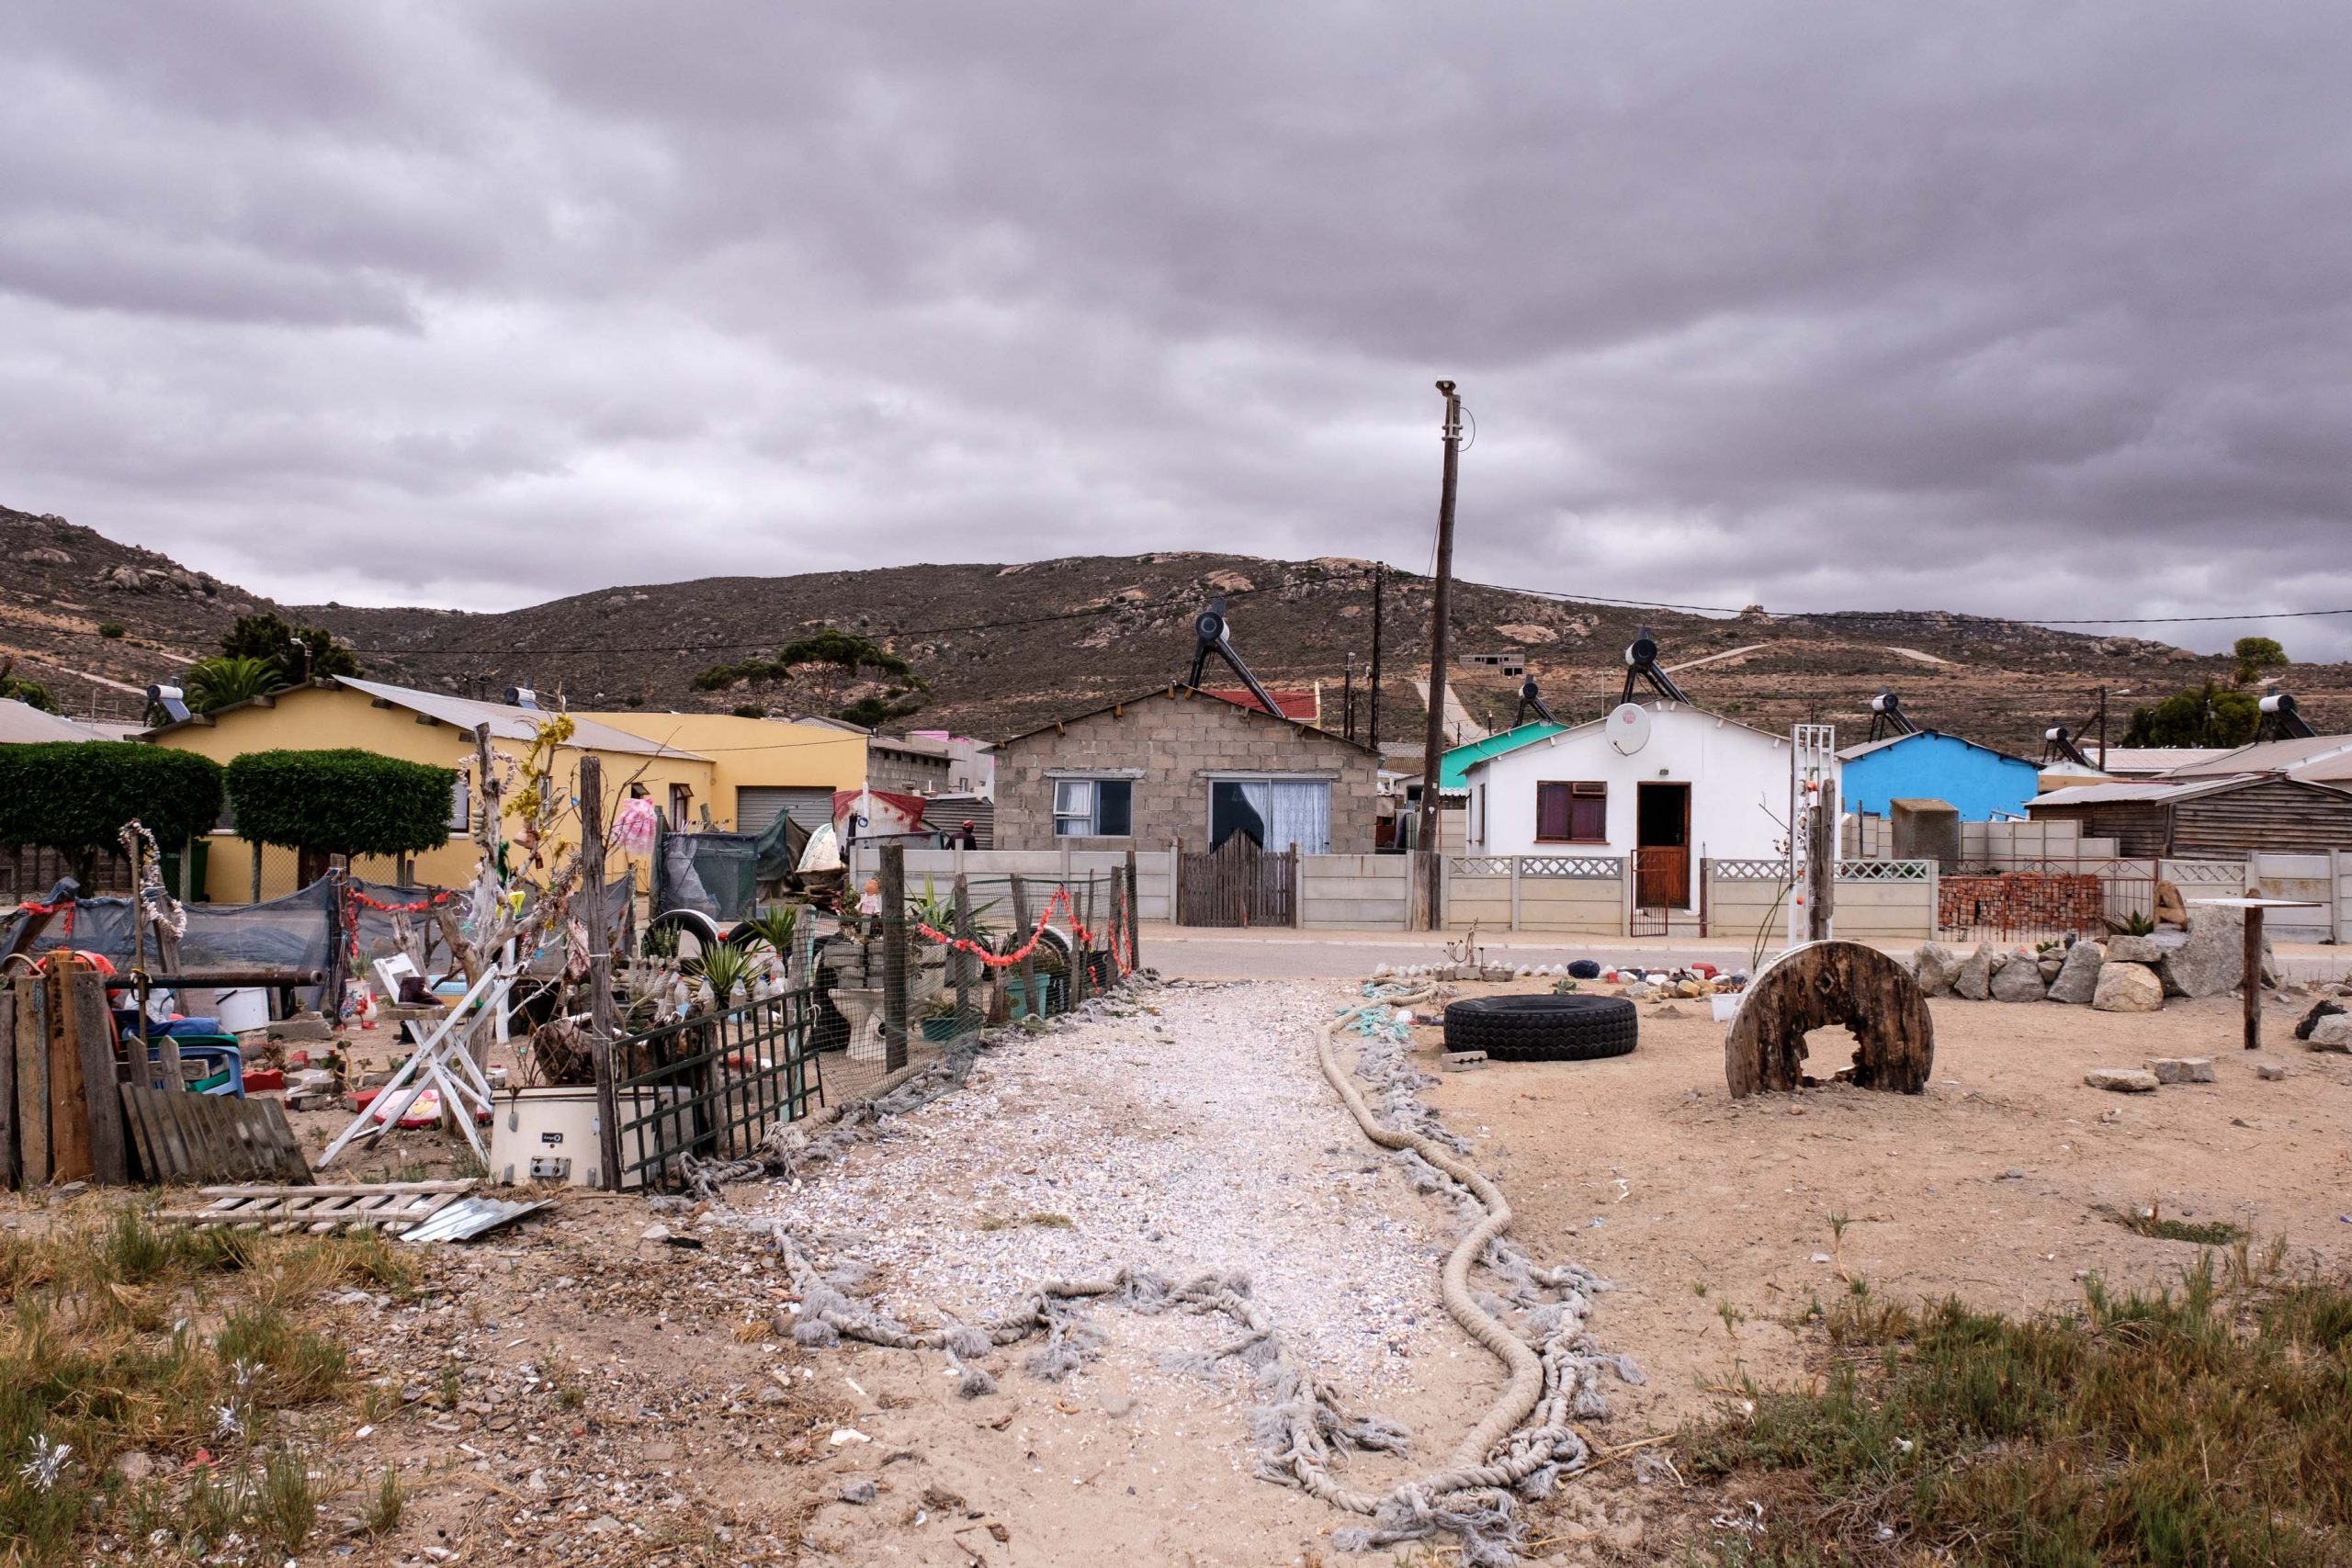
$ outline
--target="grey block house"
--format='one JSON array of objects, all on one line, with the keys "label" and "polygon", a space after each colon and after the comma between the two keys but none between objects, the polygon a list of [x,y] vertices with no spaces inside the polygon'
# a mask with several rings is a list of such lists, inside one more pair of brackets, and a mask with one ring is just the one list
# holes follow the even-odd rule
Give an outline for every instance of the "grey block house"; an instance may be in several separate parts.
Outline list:
[{"label": "grey block house", "polygon": [[1003,850],[1165,848],[1179,841],[1191,850],[1211,849],[1238,832],[1276,852],[1296,845],[1306,853],[1362,853],[1374,849],[1378,756],[1371,749],[1307,724],[1188,687],[1171,686],[1059,720],[1004,741],[997,753],[996,847]]}]

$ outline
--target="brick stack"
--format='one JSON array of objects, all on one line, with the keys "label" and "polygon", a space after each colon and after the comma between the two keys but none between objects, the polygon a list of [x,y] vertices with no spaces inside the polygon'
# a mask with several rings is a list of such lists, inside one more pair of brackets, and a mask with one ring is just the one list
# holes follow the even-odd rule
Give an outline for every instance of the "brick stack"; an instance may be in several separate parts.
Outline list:
[{"label": "brick stack", "polygon": [[2014,872],[1993,874],[1945,876],[1939,883],[1939,926],[1947,929],[1989,926],[2018,931],[2098,931],[2104,929],[2105,901],[2100,878],[2091,874]]}]

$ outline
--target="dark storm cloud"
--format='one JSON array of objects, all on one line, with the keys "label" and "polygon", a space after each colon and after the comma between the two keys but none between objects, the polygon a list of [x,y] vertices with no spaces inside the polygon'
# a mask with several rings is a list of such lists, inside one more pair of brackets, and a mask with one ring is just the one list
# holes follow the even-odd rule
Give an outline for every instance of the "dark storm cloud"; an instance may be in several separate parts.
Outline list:
[{"label": "dark storm cloud", "polygon": [[[2352,16],[2330,6],[656,6],[570,3],[18,7],[0,28],[0,501],[68,514],[286,597],[511,604],[626,580],[1172,547],[1426,559],[1436,469],[1434,376],[1460,379],[1481,425],[1464,469],[1461,563],[1474,576],[1598,593],[1793,608],[1928,606],[2054,617],[2352,604],[2347,370]],[[2302,621],[2286,634],[2302,656],[2352,651],[2352,631]]]}]

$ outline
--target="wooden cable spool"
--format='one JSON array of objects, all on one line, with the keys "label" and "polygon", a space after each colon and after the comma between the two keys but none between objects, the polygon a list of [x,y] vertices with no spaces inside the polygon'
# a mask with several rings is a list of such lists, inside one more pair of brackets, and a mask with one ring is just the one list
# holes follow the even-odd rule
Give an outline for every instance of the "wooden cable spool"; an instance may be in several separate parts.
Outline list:
[{"label": "wooden cable spool", "polygon": [[1873,948],[1851,941],[1824,940],[1790,948],[1763,968],[1749,985],[1725,1037],[1725,1071],[1730,1092],[1736,1100],[1761,1091],[1788,1091],[1819,1081],[1804,1075],[1805,1036],[1812,1030],[1843,1023],[1859,1043],[1852,1069],[1840,1075],[1860,1088],[1917,1094],[1928,1085],[1933,1064],[1933,1027],[1926,996],[1904,964]]}]

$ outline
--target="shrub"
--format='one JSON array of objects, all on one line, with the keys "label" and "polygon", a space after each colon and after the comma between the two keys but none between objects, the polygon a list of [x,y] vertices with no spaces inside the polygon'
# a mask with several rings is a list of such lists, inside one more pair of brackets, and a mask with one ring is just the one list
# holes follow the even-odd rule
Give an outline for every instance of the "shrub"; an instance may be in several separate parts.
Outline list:
[{"label": "shrub", "polygon": [[97,634],[100,637],[107,639],[119,639],[127,635],[127,627],[123,623],[117,621],[107,621],[100,624],[97,628]]},{"label": "shrub", "polygon": [[188,705],[195,713],[209,714],[282,690],[288,684],[280,666],[271,660],[243,657],[223,657],[198,660],[187,669],[183,683]]},{"label": "shrub", "polygon": [[0,661],[0,698],[11,699],[45,712],[55,713],[59,711],[54,700],[45,687],[37,682],[6,673],[4,661]]},{"label": "shrub", "polygon": [[2258,680],[2270,670],[2286,667],[2290,662],[2280,643],[2267,637],[2249,637],[2236,639],[2232,649],[2236,661],[2235,677],[2239,683],[2247,684]]},{"label": "shrub", "polygon": [[[297,626],[272,613],[241,615],[220,641],[223,657],[255,659],[274,664],[288,682],[309,676],[359,675],[362,669],[351,650],[335,643],[331,633],[322,628]],[[289,645],[300,641],[304,654],[297,655]]]},{"label": "shrub", "polygon": [[85,882],[98,854],[117,848],[119,829],[133,818],[141,819],[163,846],[175,845],[210,829],[221,812],[223,777],[220,765],[198,754],[141,744],[104,741],[66,741],[0,747],[0,843],[45,845],[74,860]]},{"label": "shrub", "polygon": [[2140,747],[2239,747],[2252,742],[2261,721],[2257,699],[2248,693],[2222,688],[2209,681],[2201,686],[2184,689],[2151,706],[2135,707],[2120,744]]},{"label": "shrub", "polygon": [[905,659],[882,648],[868,637],[830,627],[784,645],[775,660],[753,659],[706,669],[692,682],[697,690],[720,691],[744,681],[789,679],[797,667],[820,664],[836,666],[854,675],[865,670],[898,678],[901,682],[893,692],[930,689]]},{"label": "shrub", "polygon": [[358,749],[254,751],[237,758],[227,769],[227,789],[234,806],[238,833],[247,840],[329,854],[406,854],[436,848],[449,837],[454,773],[449,768],[402,761]]}]

